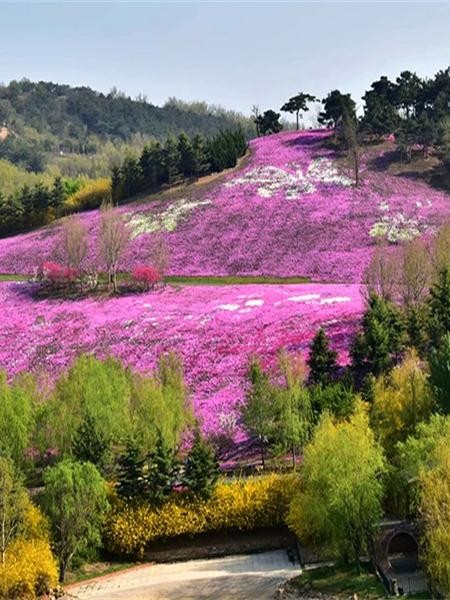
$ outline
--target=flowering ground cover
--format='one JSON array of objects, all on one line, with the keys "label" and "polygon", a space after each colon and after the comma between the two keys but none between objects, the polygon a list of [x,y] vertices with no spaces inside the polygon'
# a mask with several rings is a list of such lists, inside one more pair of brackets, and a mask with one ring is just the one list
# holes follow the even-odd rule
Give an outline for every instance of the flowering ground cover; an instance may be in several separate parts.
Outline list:
[{"label": "flowering ground cover", "polygon": [[[450,217],[450,196],[410,177],[391,175],[383,163],[383,154],[365,161],[362,171],[362,186],[358,189],[352,187],[350,179],[341,169],[332,150],[324,148],[323,143],[329,131],[287,132],[251,141],[251,156],[244,169],[235,171],[215,186],[186,188],[186,197],[134,203],[119,208],[126,216],[132,231],[132,241],[121,266],[122,270],[130,270],[137,264],[146,263],[155,231],[162,230],[170,250],[171,259],[169,273],[173,275],[240,275],[305,276],[317,281],[360,282],[377,240],[381,238],[393,243],[434,231],[439,225]],[[29,273],[45,258],[51,258],[58,236],[58,224],[39,231],[0,240],[0,273]],[[82,215],[90,230],[90,262],[98,264],[95,239],[98,232],[98,210]]]},{"label": "flowering ground cover", "polygon": [[69,301],[32,299],[29,283],[0,282],[0,304],[2,308],[0,335],[0,365],[11,376],[23,370],[56,374],[71,364],[75,356],[81,352],[93,353],[100,357],[114,355],[133,368],[143,371],[151,370],[160,354],[173,349],[182,358],[196,413],[202,419],[204,431],[209,434],[230,431],[236,440],[243,436],[236,421],[237,409],[244,397],[244,380],[249,357],[254,354],[260,355],[267,366],[275,365],[277,353],[282,347],[291,353],[303,353],[319,325],[324,325],[342,361],[346,360],[349,341],[361,315],[362,301],[359,285],[327,285],[317,284],[283,285],[189,286],[184,287],[168,286],[160,291],[99,300],[91,298]]}]

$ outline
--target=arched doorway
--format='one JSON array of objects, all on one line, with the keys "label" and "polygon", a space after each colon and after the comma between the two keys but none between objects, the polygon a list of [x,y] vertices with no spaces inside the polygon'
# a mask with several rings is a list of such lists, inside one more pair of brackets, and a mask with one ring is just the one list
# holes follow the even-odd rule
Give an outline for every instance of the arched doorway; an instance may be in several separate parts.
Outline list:
[{"label": "arched doorway", "polygon": [[398,573],[415,572],[418,568],[418,545],[413,535],[406,532],[400,532],[393,535],[388,545],[387,554],[388,560],[392,568]]}]

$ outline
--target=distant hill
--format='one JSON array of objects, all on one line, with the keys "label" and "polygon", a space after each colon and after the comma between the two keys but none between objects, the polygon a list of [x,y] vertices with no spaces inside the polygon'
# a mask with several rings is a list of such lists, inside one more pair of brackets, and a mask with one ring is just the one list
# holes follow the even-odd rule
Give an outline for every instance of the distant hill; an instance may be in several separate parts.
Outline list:
[{"label": "distant hill", "polygon": [[170,135],[179,133],[212,135],[220,130],[241,125],[248,136],[252,135],[251,121],[238,113],[200,103],[188,103],[172,100],[162,107],[155,106],[142,97],[134,100],[120,92],[113,90],[108,94],[97,92],[88,87],[74,87],[41,81],[36,83],[23,79],[0,87],[0,128],[9,135],[0,137],[0,157],[29,170],[38,171],[44,170],[52,155],[71,154],[91,155],[99,153],[104,142],[142,145],[143,140],[150,138],[163,139]]}]

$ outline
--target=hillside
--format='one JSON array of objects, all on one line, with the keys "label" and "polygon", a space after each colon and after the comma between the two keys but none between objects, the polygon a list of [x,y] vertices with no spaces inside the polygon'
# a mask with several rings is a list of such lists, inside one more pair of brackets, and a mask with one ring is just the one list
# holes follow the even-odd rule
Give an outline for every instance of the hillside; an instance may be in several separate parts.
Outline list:
[{"label": "hillside", "polygon": [[[389,173],[383,159],[390,149],[388,145],[366,157],[362,173],[362,185],[355,190],[334,152],[323,146],[330,132],[318,131],[290,132],[253,140],[250,145],[251,155],[244,168],[233,172],[213,184],[191,186],[126,205],[117,209],[127,216],[132,233],[132,241],[121,268],[128,271],[135,262],[146,263],[156,231],[161,227],[171,255],[169,273],[173,275],[248,275],[305,276],[315,281],[358,283],[378,241],[385,239],[394,244],[404,239],[432,232],[450,216],[450,196],[414,178]],[[59,228],[57,224],[42,230],[0,240],[0,273],[32,273],[44,257],[51,257],[57,242]],[[91,234],[90,264],[98,264],[95,239],[98,228],[98,210],[82,214]]]},{"label": "hillside", "polygon": [[151,138],[163,139],[172,134],[177,134],[183,131],[189,134],[199,133],[209,135],[240,123],[250,135],[251,121],[236,113],[201,103],[188,104],[173,100],[160,107],[154,105],[144,97],[134,100],[114,90],[107,94],[99,93],[87,87],[74,87],[41,81],[36,83],[25,80],[11,82],[6,86],[0,86],[0,157],[31,170],[42,171],[52,157],[63,154],[92,156],[103,151],[102,145],[106,142],[139,144],[139,140]]}]

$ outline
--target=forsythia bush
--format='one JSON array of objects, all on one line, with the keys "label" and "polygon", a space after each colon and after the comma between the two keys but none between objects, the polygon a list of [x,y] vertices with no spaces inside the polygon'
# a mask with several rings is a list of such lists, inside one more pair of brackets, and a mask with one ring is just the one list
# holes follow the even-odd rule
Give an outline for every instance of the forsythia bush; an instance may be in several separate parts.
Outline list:
[{"label": "forsythia bush", "polygon": [[27,512],[25,526],[22,536],[16,539],[7,547],[5,565],[0,564],[0,598],[10,600],[18,598],[23,599],[32,599],[43,594],[49,589],[56,586],[58,579],[58,567],[51,551],[47,523],[38,509],[30,503]]},{"label": "forsythia bush", "polygon": [[7,560],[4,566],[0,566],[0,598],[11,599],[19,598],[23,599],[34,598],[43,594],[49,589],[56,586],[58,579],[58,570],[56,562],[51,552],[49,542],[41,539],[33,540],[28,540],[20,538],[13,542],[9,547],[7,553]]},{"label": "forsythia bush", "polygon": [[98,179],[88,183],[75,193],[67,198],[64,204],[66,211],[70,213],[83,210],[92,209],[100,207],[103,203],[107,203],[111,201],[111,183],[109,179],[105,178],[102,179]]},{"label": "forsythia bush", "polygon": [[142,554],[148,544],[157,539],[173,537],[184,534],[198,534],[210,531],[229,530],[249,530],[257,528],[282,524],[298,482],[296,475],[281,475],[272,474],[228,483],[224,481],[219,482],[212,497],[208,501],[194,500],[186,494],[176,494],[162,507],[156,508],[146,504],[132,505],[117,501],[106,522],[104,534],[106,546],[109,551],[120,554]]}]

